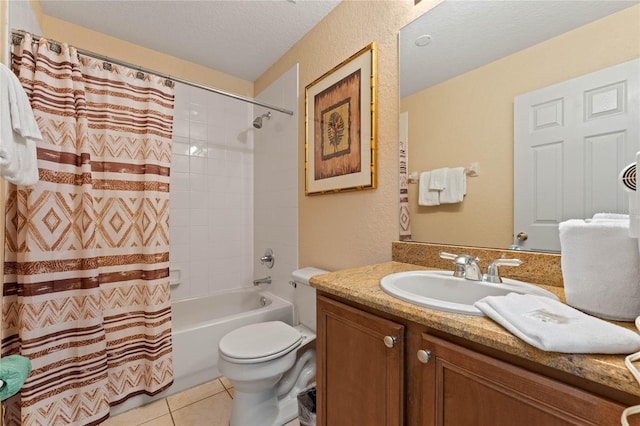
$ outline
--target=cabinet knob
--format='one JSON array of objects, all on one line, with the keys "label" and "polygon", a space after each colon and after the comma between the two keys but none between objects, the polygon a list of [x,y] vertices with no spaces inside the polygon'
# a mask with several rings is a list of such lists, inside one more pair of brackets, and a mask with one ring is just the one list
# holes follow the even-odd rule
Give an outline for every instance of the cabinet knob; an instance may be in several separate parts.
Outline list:
[{"label": "cabinet knob", "polygon": [[393,348],[397,340],[398,339],[394,336],[385,336],[383,340],[386,347],[391,348]]},{"label": "cabinet knob", "polygon": [[417,352],[417,356],[419,361],[424,364],[428,363],[433,353],[429,350],[418,350]]}]

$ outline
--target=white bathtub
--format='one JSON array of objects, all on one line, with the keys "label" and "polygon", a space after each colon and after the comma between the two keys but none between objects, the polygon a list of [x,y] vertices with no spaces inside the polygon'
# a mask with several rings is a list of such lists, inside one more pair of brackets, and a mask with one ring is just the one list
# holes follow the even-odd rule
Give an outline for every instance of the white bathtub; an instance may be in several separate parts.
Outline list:
[{"label": "white bathtub", "polygon": [[279,320],[292,325],[294,316],[292,303],[265,291],[260,291],[252,287],[222,292],[206,297],[183,300],[172,303],[172,325],[174,384],[166,390],[152,397],[141,395],[134,397],[111,409],[111,416],[182,391],[189,388],[212,380],[220,375],[217,367],[218,359],[218,342],[227,333],[239,327],[258,322]]},{"label": "white bathtub", "polygon": [[[172,304],[173,353],[174,371],[174,385],[170,388],[172,394],[196,385],[212,380],[220,375],[217,366],[218,362],[218,343],[224,335],[241,326],[259,322],[279,320],[291,325],[293,321],[293,305],[286,301],[268,292],[247,288],[221,293],[203,298],[189,299]],[[261,300],[265,301],[267,305],[263,306]]]}]

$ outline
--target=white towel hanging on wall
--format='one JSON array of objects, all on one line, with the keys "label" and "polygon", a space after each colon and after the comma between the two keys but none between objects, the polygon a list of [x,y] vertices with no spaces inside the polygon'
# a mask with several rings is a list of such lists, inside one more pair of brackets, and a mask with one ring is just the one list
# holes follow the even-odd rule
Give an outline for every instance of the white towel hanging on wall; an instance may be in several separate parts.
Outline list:
[{"label": "white towel hanging on wall", "polygon": [[450,204],[462,202],[466,193],[466,173],[464,167],[447,168],[446,171],[445,188],[440,193],[440,204]]},{"label": "white towel hanging on wall", "polygon": [[440,204],[439,197],[440,191],[430,189],[429,185],[431,177],[431,172],[422,172],[419,179],[418,198],[418,204],[421,206],[436,206]]},{"label": "white towel hanging on wall", "polygon": [[36,140],[43,139],[40,132],[28,99],[18,79],[12,71],[0,62],[0,176],[17,185],[27,186],[35,184],[39,179],[37,164]]},{"label": "white towel hanging on wall", "polygon": [[439,168],[431,171],[431,174],[429,184],[429,190],[441,191],[445,189],[447,184],[448,168]]}]

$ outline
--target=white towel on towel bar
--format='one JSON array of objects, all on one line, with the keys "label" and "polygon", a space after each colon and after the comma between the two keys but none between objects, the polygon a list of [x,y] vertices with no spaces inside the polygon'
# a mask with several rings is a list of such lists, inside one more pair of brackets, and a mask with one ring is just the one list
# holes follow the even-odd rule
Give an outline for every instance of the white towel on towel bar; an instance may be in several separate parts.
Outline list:
[{"label": "white towel on towel bar", "polygon": [[429,184],[431,177],[431,172],[422,172],[419,179],[418,198],[418,204],[421,206],[436,206],[440,204],[439,198],[440,194],[440,191],[432,190],[429,188]]},{"label": "white towel on towel bar", "polygon": [[36,140],[43,139],[40,132],[28,99],[18,79],[12,71],[4,65],[0,63],[0,175],[9,181],[17,185],[27,186],[35,184],[39,178],[37,159]]},{"label": "white towel on towel bar", "polygon": [[440,197],[439,199],[441,204],[445,204],[458,203],[462,202],[466,193],[466,175],[464,167],[447,168],[445,188],[440,193]]},{"label": "white towel on towel bar", "polygon": [[429,183],[429,190],[441,191],[445,189],[447,184],[448,168],[439,168],[431,171]]}]

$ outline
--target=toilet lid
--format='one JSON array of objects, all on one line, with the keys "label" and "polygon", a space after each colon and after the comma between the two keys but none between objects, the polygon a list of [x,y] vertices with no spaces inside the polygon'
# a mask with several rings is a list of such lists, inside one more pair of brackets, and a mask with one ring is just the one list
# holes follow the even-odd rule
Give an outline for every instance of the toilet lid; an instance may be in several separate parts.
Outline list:
[{"label": "toilet lid", "polygon": [[231,358],[235,362],[241,363],[260,362],[276,358],[291,351],[301,344],[302,336],[299,331],[281,321],[272,321],[243,326],[225,335],[219,342],[219,350],[221,354],[227,358]]}]

